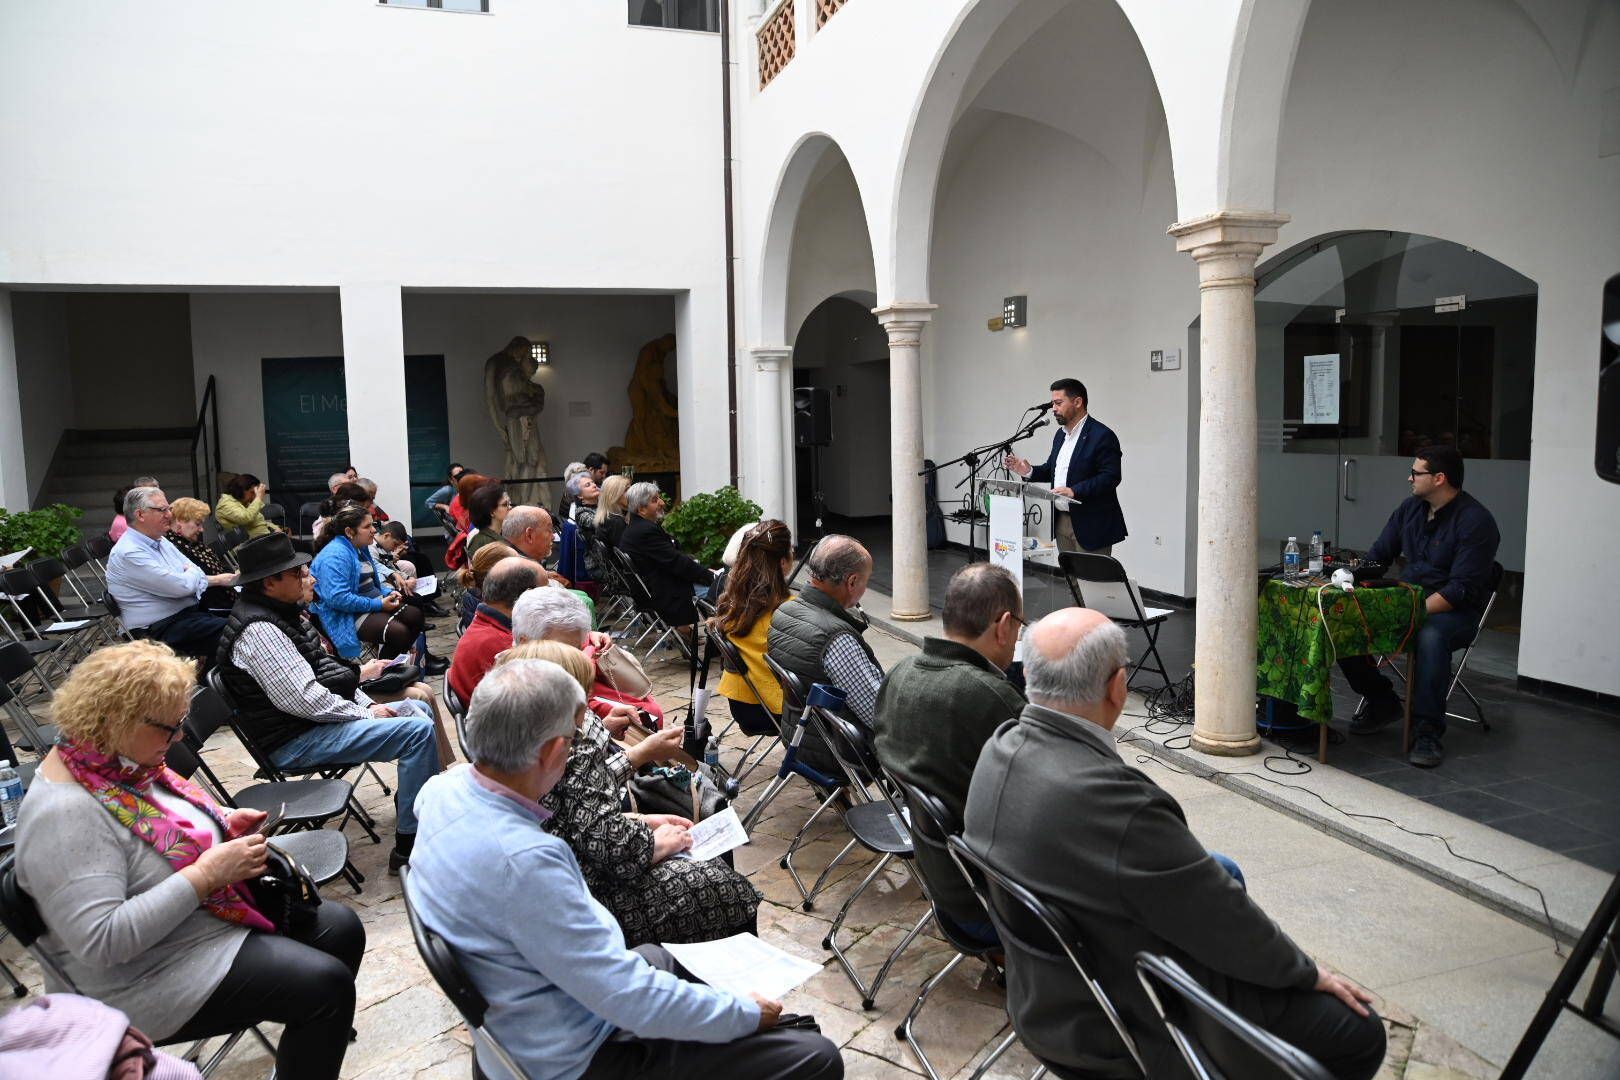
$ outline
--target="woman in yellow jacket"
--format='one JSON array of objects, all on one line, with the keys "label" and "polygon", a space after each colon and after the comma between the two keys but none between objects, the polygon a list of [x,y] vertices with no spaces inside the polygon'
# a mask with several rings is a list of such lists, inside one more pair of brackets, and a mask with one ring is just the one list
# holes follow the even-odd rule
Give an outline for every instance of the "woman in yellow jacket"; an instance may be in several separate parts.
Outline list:
[{"label": "woman in yellow jacket", "polygon": [[239,474],[227,483],[215,507],[215,517],[222,530],[238,527],[245,528],[250,539],[277,531],[277,527],[265,519],[262,511],[266,503],[267,486],[250,474]]},{"label": "woman in yellow jacket", "polygon": [[747,668],[748,682],[738,673],[726,671],[717,689],[729,700],[731,713],[742,730],[749,735],[776,734],[777,728],[765,710],[779,716],[782,709],[782,690],[764,661],[767,637],[773,612],[791,596],[786,580],[793,566],[791,532],[782,521],[768,519],[757,524],[745,535],[712,620],[712,628],[726,635],[740,651]]}]

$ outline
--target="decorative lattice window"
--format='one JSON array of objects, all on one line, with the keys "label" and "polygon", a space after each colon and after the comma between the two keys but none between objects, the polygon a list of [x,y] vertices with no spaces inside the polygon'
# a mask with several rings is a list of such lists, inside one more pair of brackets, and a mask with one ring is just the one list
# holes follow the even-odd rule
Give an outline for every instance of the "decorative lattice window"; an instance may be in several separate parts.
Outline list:
[{"label": "decorative lattice window", "polygon": [[795,0],[785,0],[766,21],[762,23],[757,32],[760,88],[765,88],[783,69],[794,56],[796,47],[796,33]]},{"label": "decorative lattice window", "polygon": [[818,29],[824,26],[831,17],[844,6],[847,0],[816,0],[816,25]]}]

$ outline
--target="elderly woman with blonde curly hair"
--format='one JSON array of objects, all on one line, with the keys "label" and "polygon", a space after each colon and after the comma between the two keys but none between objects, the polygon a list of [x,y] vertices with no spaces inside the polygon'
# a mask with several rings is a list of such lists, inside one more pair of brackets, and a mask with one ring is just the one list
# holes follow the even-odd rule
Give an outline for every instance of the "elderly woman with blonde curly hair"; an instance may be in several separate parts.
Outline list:
[{"label": "elderly woman with blonde curly hair", "polygon": [[365,947],[365,931],[354,912],[331,901],[320,905],[314,925],[301,930],[279,929],[258,909],[245,883],[265,872],[267,854],[263,811],[223,808],[164,764],[169,749],[181,735],[196,677],[196,666],[157,641],[137,641],[96,650],[76,667],[54,696],[52,718],[60,730],[57,744],[42,762],[20,810],[16,847],[17,883],[34,899],[48,931],[38,944],[82,993],[127,1013],[130,1023],[161,1043],[223,1035],[262,1022],[285,1024],[275,1061],[280,1076],[326,1080],[339,1076],[355,1008],[355,978]]}]

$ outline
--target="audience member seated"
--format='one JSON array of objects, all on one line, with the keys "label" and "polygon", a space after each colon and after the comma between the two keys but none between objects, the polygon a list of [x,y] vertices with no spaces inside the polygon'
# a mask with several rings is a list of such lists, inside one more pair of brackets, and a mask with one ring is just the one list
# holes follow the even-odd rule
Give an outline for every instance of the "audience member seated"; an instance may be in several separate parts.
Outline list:
[{"label": "audience member seated", "polygon": [[[564,669],[543,660],[518,660],[496,669],[479,687],[471,704],[468,738],[476,763],[430,782],[422,794],[423,840],[411,883],[424,922],[445,939],[490,1007],[487,1020],[492,1032],[534,1080],[605,1080],[635,1076],[672,1080],[707,1080],[719,1076],[770,1077],[776,1080],[835,1080],[843,1073],[834,1044],[812,1031],[773,1029],[781,1005],[761,999],[745,1000],[681,978],[668,952],[652,944],[632,952],[610,913],[592,898],[571,849],[547,828],[549,813],[538,804],[556,785],[574,757],[575,730],[582,714],[583,694]],[[479,1051],[480,1069],[501,1076],[496,1060]]]},{"label": "audience member seated", "polygon": [[[832,684],[846,693],[845,716],[871,727],[883,671],[863,635],[868,623],[855,609],[866,589],[874,566],[871,556],[861,544],[846,535],[830,534],[819,541],[806,565],[810,585],[776,609],[767,634],[767,653],[785,669],[799,676],[807,689],[815,683]],[[827,775],[839,776],[837,761],[813,729],[807,731],[800,747],[800,759]]]},{"label": "audience member seated", "polygon": [[259,1023],[283,1024],[275,1064],[278,1076],[325,1080],[337,1078],[347,1048],[356,1000],[354,979],[364,953],[365,931],[353,910],[331,901],[319,905],[315,924],[306,931],[277,927],[257,908],[243,883],[262,873],[267,862],[262,811],[223,808],[165,766],[166,752],[183,731],[197,668],[157,642],[139,641],[99,649],[79,664],[55,693],[52,715],[61,737],[39,768],[22,805],[16,843],[18,883],[37,905],[48,931],[39,944],[83,993],[127,1014],[130,1023],[158,1041],[184,1041],[225,1034]]},{"label": "audience member seated", "polygon": [[490,481],[474,491],[467,505],[471,526],[465,546],[465,557],[470,560],[483,545],[502,539],[502,526],[513,504],[504,486],[499,481]]},{"label": "audience member seated", "polygon": [[[512,606],[524,593],[543,584],[543,570],[535,563],[522,557],[510,556],[497,561],[485,576],[482,589],[482,601],[477,604],[475,616],[456,645],[446,680],[462,703],[469,701],[478,684],[493,664],[496,656],[512,646]],[[484,551],[496,550],[487,546]]]},{"label": "audience member seated", "polygon": [[[482,597],[482,589],[485,578],[494,565],[502,559],[519,555],[516,550],[503,542],[483,546],[475,558],[456,572],[457,578],[463,589],[459,602],[458,621],[458,631],[464,634],[476,614],[476,608]],[[541,569],[542,579],[545,572]]]},{"label": "audience member seated", "polygon": [[117,490],[114,495],[113,502],[115,514],[108,531],[109,538],[115,543],[124,535],[128,528],[128,522],[124,512],[124,501],[130,488],[125,487]]},{"label": "audience member seated", "polygon": [[438,616],[446,613],[437,605],[436,594],[422,597],[417,590],[417,583],[422,577],[433,577],[432,561],[414,545],[414,540],[403,522],[395,520],[384,523],[378,527],[373,553],[387,580],[405,595],[405,603],[422,610],[425,616]]},{"label": "audience member seated", "polygon": [[251,539],[275,530],[276,526],[265,519],[263,509],[266,504],[267,486],[251,474],[237,474],[227,482],[215,508],[215,517],[222,531],[238,526],[245,530]]},{"label": "audience member seated", "polygon": [[[580,720],[566,773],[542,805],[554,815],[550,831],[573,849],[593,896],[611,912],[631,945],[716,940],[744,932],[757,932],[756,915],[761,896],[725,856],[701,862],[680,854],[690,848],[692,819],[673,813],[625,813],[626,785],[639,770],[680,745],[679,731],[658,733],[626,748],[615,744],[606,724],[587,707]],[[556,659],[584,688],[593,678],[589,660],[578,650],[557,640],[521,641],[497,660],[496,668],[521,659]],[[556,649],[564,649],[566,658],[558,660]]]},{"label": "audience member seated", "polygon": [[449,511],[453,521],[461,532],[467,532],[471,527],[471,519],[467,507],[473,493],[479,488],[494,481],[493,478],[474,472],[466,471],[456,483],[456,494],[450,502]]},{"label": "audience member seated", "polygon": [[609,465],[607,458],[599,452],[591,452],[585,455],[583,462],[592,481],[600,488],[607,476]]},{"label": "audience member seated", "polygon": [[[549,511],[541,507],[530,505],[520,505],[510,509],[503,519],[499,538],[523,555],[542,565],[552,554],[555,535],[555,523]],[[561,575],[548,571],[548,582],[553,581],[566,588],[573,583]]]},{"label": "audience member seated", "polygon": [[[376,529],[367,508],[345,503],[329,520],[312,565],[318,598],[315,609],[341,657],[350,660],[360,655],[362,642],[378,645],[381,658],[389,659],[415,648],[425,624],[420,610],[404,605],[402,593],[383,582],[370,552]],[[425,675],[443,674],[449,663],[428,653],[424,644],[421,666]]]},{"label": "audience member seated", "polygon": [[376,704],[359,689],[360,681],[372,674],[341,658],[330,656],[300,614],[312,582],[304,568],[310,559],[281,534],[250,541],[238,551],[244,586],[220,645],[218,661],[225,684],[237,705],[243,726],[281,769],[297,770],[367,761],[398,761],[396,841],[389,860],[391,871],[408,861],[417,828],[413,802],[422,784],[441,768],[431,708],[410,698],[392,705]]},{"label": "audience member seated", "polygon": [[617,546],[628,555],[651,595],[653,608],[668,625],[684,631],[695,622],[696,610],[693,600],[713,583],[714,574],[680,549],[673,538],[660,524],[667,511],[665,501],[656,484],[641,482],[632,485],[625,496],[631,517]]},{"label": "audience member seated", "polygon": [[186,655],[209,658],[214,655],[226,620],[220,615],[203,610],[198,601],[210,586],[228,586],[236,582],[234,573],[207,575],[165,538],[172,511],[161,488],[141,485],[128,490],[123,508],[130,527],[111,550],[107,562],[107,590],[119,604],[123,625],[132,632],[160,641]]},{"label": "audience member seated", "polygon": [[[321,516],[317,518],[312,527],[312,537],[318,541],[324,533],[327,521],[344,505],[358,505],[365,506],[369,509],[370,497],[366,490],[357,483],[342,480],[337,485],[331,497],[321,503]],[[334,474],[332,480],[337,480],[345,474]]]},{"label": "audience member seated", "polygon": [[[993,864],[1071,918],[1092,956],[1091,972],[1121,1015],[1153,1076],[1186,1076],[1184,1066],[1136,976],[1133,959],[1141,951],[1170,956],[1233,1010],[1309,1054],[1341,1080],[1370,1079],[1384,1060],[1385,1036],[1381,1022],[1365,1008],[1370,995],[1313,961],[1262,911],[1236,879],[1194,837],[1176,800],[1120,757],[1111,732],[1126,703],[1128,658],[1125,633],[1098,611],[1070,607],[1046,617],[1032,628],[1022,653],[1029,703],[1015,722],[1002,725],[986,744],[969,786],[964,838]],[[1123,1045],[1064,955],[1030,950],[1006,940],[1008,1007],[1024,1045],[1038,1058],[1089,1075],[1134,1074]]]},{"label": "audience member seated", "polygon": [[620,665],[600,659],[610,651],[619,652],[619,658],[633,666],[635,681],[645,684],[645,675],[631,653],[619,650],[607,633],[591,630],[591,615],[577,591],[557,589],[542,589],[518,599],[513,612],[513,635],[516,642],[548,640],[560,641],[580,649],[590,660],[596,673],[589,705],[608,725],[615,739],[623,732],[623,723],[614,724],[613,717],[635,718],[639,713],[647,712],[652,728],[663,729],[664,711],[652,696],[649,688],[643,693],[634,692],[641,687],[621,686],[612,669]]},{"label": "audience member seated", "polygon": [[361,477],[354,481],[367,493],[367,504],[375,520],[379,523],[386,523],[392,519],[377,505],[376,498],[378,487],[375,481],[365,477]]},{"label": "audience member seated", "polygon": [[[943,609],[944,638],[925,637],[921,652],[899,661],[884,680],[876,703],[874,748],[882,765],[905,781],[940,799],[960,824],[973,772],[985,743],[1001,724],[1019,715],[1027,701],[1006,678],[1023,627],[1019,586],[1003,567],[974,562],[958,571],[949,582]],[[919,847],[917,856],[936,902],[961,931],[985,944],[994,944],[998,937],[950,856]]]},{"label": "audience member seated", "polygon": [[451,500],[456,496],[456,485],[467,470],[460,462],[452,462],[448,470],[448,483],[436,489],[425,499],[424,504],[429,513],[449,516]]},{"label": "audience member seated", "polygon": [[632,482],[630,477],[618,473],[604,480],[598,500],[598,507],[595,523],[595,538],[608,548],[617,548],[629,521],[626,497]]},{"label": "audience member seated", "polygon": [[573,478],[587,474],[587,469],[583,461],[575,461],[568,464],[563,470],[562,477],[565,492],[559,503],[556,518],[559,522],[573,519],[574,510],[577,503],[577,489]]},{"label": "audience member seated", "polygon": [[725,635],[742,655],[753,690],[740,672],[724,671],[717,691],[729,700],[730,713],[743,731],[749,735],[775,734],[777,729],[771,717],[782,715],[782,689],[764,661],[773,614],[791,596],[786,580],[793,563],[792,536],[785,523],[769,518],[745,529],[718,601],[710,629]]},{"label": "audience member seated", "polygon": [[[171,523],[164,537],[205,575],[211,578],[228,578],[234,576],[235,571],[223,558],[202,540],[205,521],[209,513],[207,505],[200,500],[183,497],[171,502]],[[198,600],[203,610],[222,613],[228,612],[235,600],[236,595],[233,589],[225,585],[210,585]]]}]

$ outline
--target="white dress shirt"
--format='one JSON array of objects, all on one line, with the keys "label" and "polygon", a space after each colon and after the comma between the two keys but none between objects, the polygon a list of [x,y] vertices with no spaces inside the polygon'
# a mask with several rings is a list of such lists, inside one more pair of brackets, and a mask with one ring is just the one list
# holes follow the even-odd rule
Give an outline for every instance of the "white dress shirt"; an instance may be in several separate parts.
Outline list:
[{"label": "white dress shirt", "polygon": [[1068,471],[1073,452],[1089,415],[1080,418],[1073,428],[1066,430],[1064,440],[1056,459],[1051,483],[1054,488],[1068,486]]},{"label": "white dress shirt", "polygon": [[151,539],[131,526],[114,546],[107,560],[107,589],[120,605],[123,624],[132,630],[148,627],[195,605],[208,585],[205,574],[165,538]]}]

